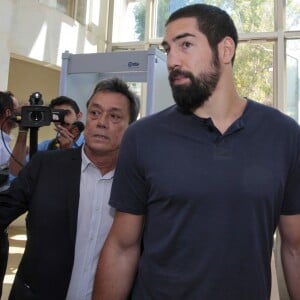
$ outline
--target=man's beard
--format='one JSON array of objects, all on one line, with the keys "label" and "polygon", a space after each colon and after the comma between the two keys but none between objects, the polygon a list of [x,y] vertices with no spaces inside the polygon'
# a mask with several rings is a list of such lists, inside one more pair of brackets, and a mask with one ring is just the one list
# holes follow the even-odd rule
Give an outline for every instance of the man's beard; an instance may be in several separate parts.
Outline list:
[{"label": "man's beard", "polygon": [[9,128],[9,132],[10,131],[15,128],[18,127],[18,123],[17,122],[12,120],[13,119],[8,118],[10,119],[7,119],[7,127]]},{"label": "man's beard", "polygon": [[[212,70],[205,73],[201,73],[196,78],[190,71],[182,71],[178,69],[172,70],[169,74],[169,81],[172,89],[172,93],[175,101],[178,106],[183,112],[188,113],[192,113],[196,109],[204,104],[212,94],[216,88],[218,82],[220,77],[220,64],[216,53],[211,64]],[[190,79],[190,84],[184,85],[178,85],[174,84],[174,80],[177,76],[184,76]]]}]

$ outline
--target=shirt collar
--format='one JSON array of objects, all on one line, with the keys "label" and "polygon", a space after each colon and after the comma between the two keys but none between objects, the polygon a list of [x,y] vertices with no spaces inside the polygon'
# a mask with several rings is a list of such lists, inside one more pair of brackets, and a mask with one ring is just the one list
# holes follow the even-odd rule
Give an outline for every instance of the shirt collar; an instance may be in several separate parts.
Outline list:
[{"label": "shirt collar", "polygon": [[[82,152],[82,157],[81,172],[85,172],[89,167],[97,168],[93,162],[89,159],[85,153],[84,148],[84,144],[81,150]],[[114,169],[107,173],[103,176],[102,175],[100,171],[99,169],[99,173],[103,179],[112,179],[114,175],[115,171],[115,169]]]},{"label": "shirt collar", "polygon": [[80,147],[84,142],[84,136],[82,132],[78,138],[74,143],[76,146],[76,147]]},{"label": "shirt collar", "polygon": [[0,138],[2,139],[1,135],[2,136],[3,134],[3,137],[6,143],[10,143],[12,139],[6,132],[0,130]]}]

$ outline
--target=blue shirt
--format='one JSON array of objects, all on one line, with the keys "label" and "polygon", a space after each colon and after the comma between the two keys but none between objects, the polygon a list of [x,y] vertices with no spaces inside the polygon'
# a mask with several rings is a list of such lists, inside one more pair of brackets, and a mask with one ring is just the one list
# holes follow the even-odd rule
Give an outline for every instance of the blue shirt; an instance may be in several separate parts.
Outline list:
[{"label": "blue shirt", "polygon": [[[50,142],[54,139],[47,139],[38,144],[38,151],[44,151],[48,150],[48,149]],[[81,146],[84,142],[84,135],[81,133],[79,137],[74,143],[72,147],[73,148],[77,148]]]},{"label": "blue shirt", "polygon": [[[47,151],[50,143],[53,139],[47,139],[38,144],[37,151]],[[77,148],[83,145],[84,143],[84,136],[82,132],[79,137],[73,144],[72,148]],[[26,160],[28,163],[29,159],[29,155],[26,156]]]},{"label": "blue shirt", "polygon": [[183,114],[174,106],[159,113],[141,119],[133,124],[126,130],[122,142],[112,188],[110,204],[118,210],[127,213],[146,216],[143,231],[143,248],[131,299],[153,299],[192,300],[196,299],[265,300],[270,299],[271,281],[270,265],[273,242],[273,235],[281,214],[300,214],[300,128],[296,122],[273,108],[248,100],[244,113],[222,135],[210,119],[200,118],[193,114]]}]

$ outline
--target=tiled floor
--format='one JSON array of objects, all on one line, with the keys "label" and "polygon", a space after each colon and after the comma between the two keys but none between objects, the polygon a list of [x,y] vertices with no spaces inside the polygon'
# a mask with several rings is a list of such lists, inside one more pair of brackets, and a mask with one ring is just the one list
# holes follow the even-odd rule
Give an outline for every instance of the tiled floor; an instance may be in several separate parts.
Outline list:
[{"label": "tiled floor", "polygon": [[24,247],[26,240],[26,232],[24,227],[16,227],[12,226],[8,228],[9,238],[9,242],[10,244],[8,264],[3,287],[3,292],[1,300],[7,300],[11,286],[21,258],[24,251]]}]

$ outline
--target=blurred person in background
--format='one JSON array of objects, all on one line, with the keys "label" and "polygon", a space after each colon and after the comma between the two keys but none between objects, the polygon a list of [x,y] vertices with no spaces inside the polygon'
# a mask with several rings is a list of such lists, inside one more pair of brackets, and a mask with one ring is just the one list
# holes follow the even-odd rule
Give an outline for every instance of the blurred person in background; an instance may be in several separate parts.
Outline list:
[{"label": "blurred person in background", "polygon": [[[43,141],[37,145],[37,151],[41,151],[58,149],[75,148],[80,147],[84,141],[84,137],[82,133],[75,138],[71,131],[73,123],[81,120],[82,114],[78,105],[75,100],[65,96],[60,96],[50,101],[49,107],[52,109],[61,109],[66,111],[63,123],[55,123],[55,127],[56,135],[53,139],[47,139]],[[27,140],[27,134],[29,128],[19,127],[19,130],[15,146],[9,164],[9,168],[11,173],[15,176],[17,176],[19,172],[29,159],[28,153]]]},{"label": "blurred person in background", "polygon": [[[7,91],[0,91],[0,191],[6,190],[9,186],[10,181],[10,177],[8,168],[8,164],[12,150],[10,145],[11,139],[10,134],[12,129],[16,127],[16,123],[11,118],[14,113],[18,108],[18,101],[11,92]],[[8,256],[9,246],[8,238],[6,229],[0,231],[0,297],[1,299],[3,282],[6,270]]]}]

